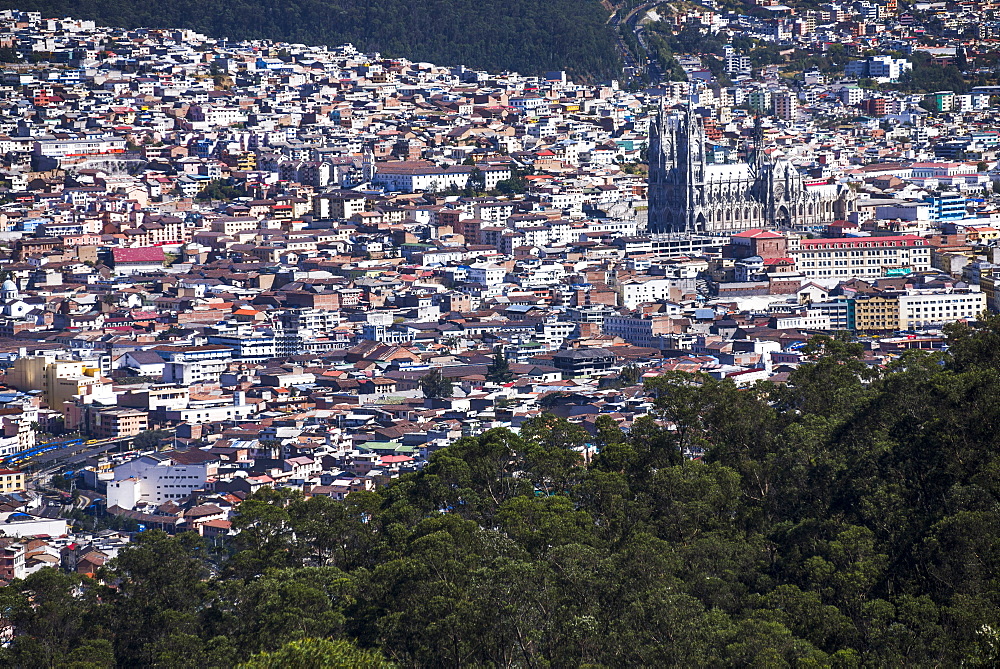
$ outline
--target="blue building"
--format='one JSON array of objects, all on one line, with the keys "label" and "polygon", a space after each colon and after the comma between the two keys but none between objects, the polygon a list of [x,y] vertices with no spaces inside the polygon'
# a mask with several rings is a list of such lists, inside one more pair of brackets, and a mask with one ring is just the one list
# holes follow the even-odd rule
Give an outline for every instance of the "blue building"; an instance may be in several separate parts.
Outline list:
[{"label": "blue building", "polygon": [[956,220],[960,220],[965,218],[967,214],[967,199],[959,193],[946,193],[942,195],[928,198],[927,201],[932,205],[931,214],[932,219],[941,221]]}]

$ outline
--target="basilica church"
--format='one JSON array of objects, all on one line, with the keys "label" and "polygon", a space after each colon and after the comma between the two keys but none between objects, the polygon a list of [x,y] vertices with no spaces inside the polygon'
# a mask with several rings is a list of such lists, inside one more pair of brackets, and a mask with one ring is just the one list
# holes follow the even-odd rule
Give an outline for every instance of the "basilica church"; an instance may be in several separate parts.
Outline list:
[{"label": "basilica church", "polygon": [[848,186],[833,184],[805,184],[799,171],[787,160],[773,159],[762,150],[759,127],[755,146],[746,162],[714,163],[707,158],[705,135],[701,120],[689,107],[682,112],[675,112],[662,107],[650,128],[647,226],[653,233],[688,233],[729,234],[755,228],[796,229],[822,225],[845,219],[856,207],[853,191]]}]

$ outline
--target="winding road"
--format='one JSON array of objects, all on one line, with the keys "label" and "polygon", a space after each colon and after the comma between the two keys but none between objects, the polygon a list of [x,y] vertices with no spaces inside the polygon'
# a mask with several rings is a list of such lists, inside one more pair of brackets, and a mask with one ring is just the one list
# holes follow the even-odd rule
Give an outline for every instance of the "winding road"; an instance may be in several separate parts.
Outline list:
[{"label": "winding road", "polygon": [[616,40],[625,66],[634,68],[638,71],[645,71],[649,79],[650,85],[657,85],[662,77],[658,63],[652,58],[647,58],[647,63],[637,63],[633,55],[628,49],[619,32],[622,22],[632,31],[643,50],[648,51],[643,27],[639,22],[646,12],[659,5],[666,4],[666,0],[650,0],[633,8],[622,18],[619,11],[609,17],[608,23],[615,31]]}]

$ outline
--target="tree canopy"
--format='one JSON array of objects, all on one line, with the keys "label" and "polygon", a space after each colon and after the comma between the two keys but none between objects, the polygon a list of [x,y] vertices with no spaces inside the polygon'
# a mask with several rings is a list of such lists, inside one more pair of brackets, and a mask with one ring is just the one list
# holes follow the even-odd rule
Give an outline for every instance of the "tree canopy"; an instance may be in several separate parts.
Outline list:
[{"label": "tree canopy", "polygon": [[190,28],[211,36],[238,39],[268,39],[285,42],[336,46],[349,42],[366,52],[377,51],[389,56],[450,66],[464,65],[495,72],[513,70],[532,75],[563,69],[580,78],[605,79],[620,75],[621,65],[611,29],[607,26],[608,11],[596,0],[504,0],[500,2],[478,2],[474,0],[431,0],[356,2],[345,0],[288,0],[278,3],[261,0],[130,0],[18,0],[1,3],[2,8],[41,12],[46,16],[73,16],[111,26],[161,28]]},{"label": "tree canopy", "polygon": [[435,399],[448,398],[453,396],[453,384],[451,380],[444,376],[440,369],[433,369],[425,375],[420,378],[419,384],[426,397]]},{"label": "tree canopy", "polygon": [[486,377],[488,381],[496,383],[507,383],[514,380],[515,376],[509,365],[502,347],[498,345],[494,350],[494,356],[492,361],[488,368]]}]

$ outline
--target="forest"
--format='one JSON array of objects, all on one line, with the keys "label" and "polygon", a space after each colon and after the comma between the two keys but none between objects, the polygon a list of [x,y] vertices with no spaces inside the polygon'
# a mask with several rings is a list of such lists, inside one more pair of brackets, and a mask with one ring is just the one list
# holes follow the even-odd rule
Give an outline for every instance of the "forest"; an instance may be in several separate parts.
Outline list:
[{"label": "forest", "polygon": [[[658,413],[636,420],[625,434],[609,416],[600,417],[594,433],[548,413],[523,423],[518,434],[499,428],[434,452],[427,466],[373,492],[353,493],[343,502],[278,490],[261,491],[240,506],[232,541],[213,545],[196,536],[145,532],[94,578],[45,569],[0,590],[0,614],[16,635],[0,653],[0,664],[9,667],[175,667],[441,666],[597,667],[640,666],[726,667],[997,666],[1000,654],[1000,317],[988,317],[976,326],[948,325],[946,351],[909,351],[886,366],[867,366],[862,345],[841,337],[815,337],[803,351],[810,361],[793,370],[787,383],[747,387],[676,371],[645,382]],[[587,462],[579,454],[584,443],[598,450]]]},{"label": "forest", "polygon": [[581,81],[605,80],[620,75],[621,63],[615,50],[612,30],[606,24],[608,13],[597,0],[506,0],[482,3],[476,0],[373,0],[366,2],[343,0],[178,0],[15,0],[1,3],[0,7],[42,12],[43,16],[89,19],[108,26],[162,28],[190,28],[208,35],[233,39],[258,39],[335,46],[350,42],[363,51],[379,51],[385,56],[493,71],[514,70],[529,76],[562,69]]}]

